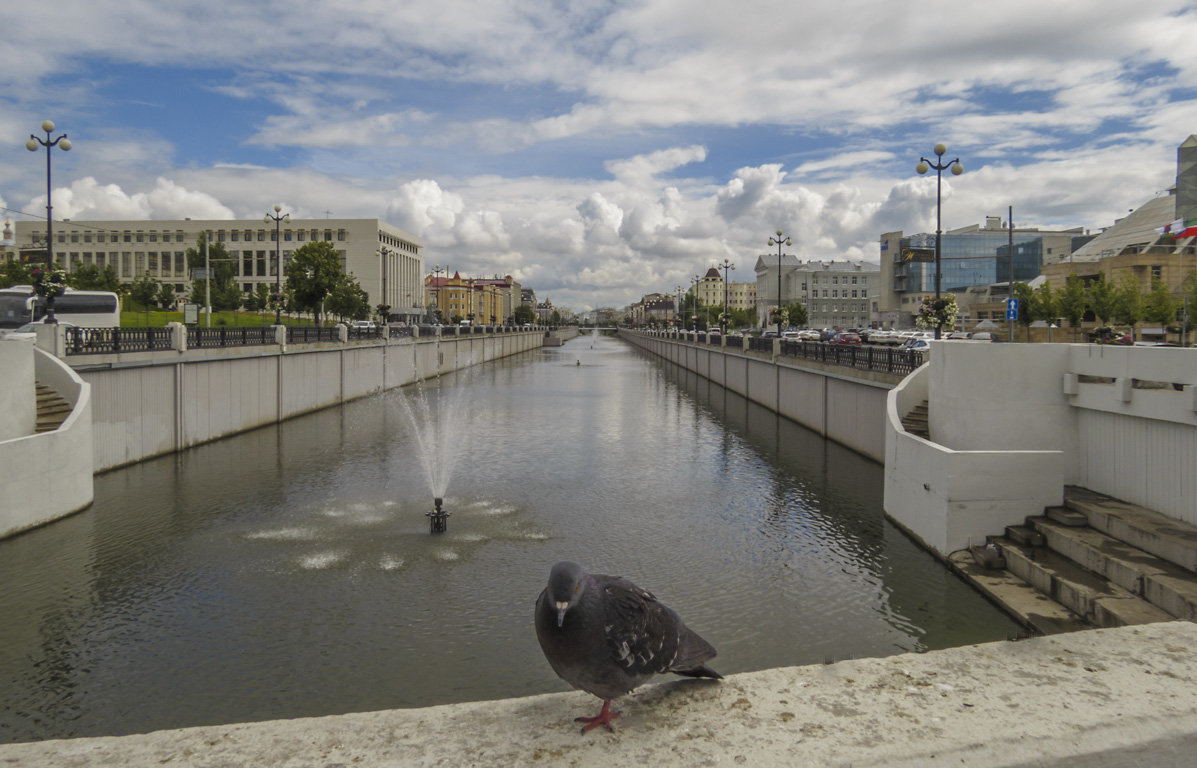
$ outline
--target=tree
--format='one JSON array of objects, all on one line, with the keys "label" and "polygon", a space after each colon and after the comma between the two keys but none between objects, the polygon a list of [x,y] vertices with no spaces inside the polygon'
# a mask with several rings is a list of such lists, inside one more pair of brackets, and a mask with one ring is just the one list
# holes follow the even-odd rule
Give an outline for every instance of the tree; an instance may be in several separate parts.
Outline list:
[{"label": "tree", "polygon": [[1133,336],[1133,328],[1143,316],[1142,298],[1138,281],[1132,275],[1125,275],[1115,287],[1114,317],[1117,322],[1131,327]]},{"label": "tree", "polygon": [[521,325],[534,323],[536,319],[536,315],[533,309],[525,305],[521,305],[515,309],[512,316],[515,323]]},{"label": "tree", "polygon": [[148,275],[144,275],[131,283],[129,290],[129,298],[142,309],[147,311],[155,302],[160,289],[158,281]]},{"label": "tree", "polygon": [[1050,324],[1055,322],[1059,315],[1056,296],[1049,283],[1045,282],[1035,290],[1031,298],[1030,313],[1034,319],[1044,321]]},{"label": "tree", "polygon": [[1102,325],[1106,325],[1115,316],[1116,294],[1115,287],[1112,282],[1106,280],[1104,274],[1099,274],[1096,280],[1089,285],[1088,290],[1089,307]]},{"label": "tree", "polygon": [[107,265],[102,268],[94,264],[83,264],[75,261],[71,272],[68,276],[68,285],[78,290],[95,290],[116,292],[120,285],[120,281],[116,274],[115,270],[111,265]]},{"label": "tree", "polygon": [[809,321],[808,310],[804,304],[797,302],[789,305],[786,309],[788,321],[788,325],[793,327],[802,328],[807,326]]},{"label": "tree", "polygon": [[331,291],[325,303],[325,307],[329,314],[334,314],[343,320],[364,320],[369,317],[370,309],[368,302],[368,295],[352,277],[347,277]]},{"label": "tree", "polygon": [[257,283],[251,292],[245,295],[244,305],[247,310],[254,312],[261,312],[266,310],[270,305],[270,288],[264,283]]},{"label": "tree", "polygon": [[[216,310],[225,310],[236,309],[241,305],[242,297],[239,288],[235,292],[229,288],[236,289],[233,260],[223,243],[208,243],[207,261],[210,271],[208,282],[201,278],[192,281],[189,292],[189,301],[204,306],[206,293],[211,297],[212,307]],[[206,241],[205,235],[201,232],[196,247],[186,249],[186,259],[189,269],[201,269],[205,267],[204,245]]]},{"label": "tree", "polygon": [[7,288],[16,285],[32,285],[32,276],[29,265],[14,261],[10,261],[0,264],[0,288]]},{"label": "tree", "polygon": [[1085,288],[1082,280],[1076,274],[1068,276],[1064,288],[1058,292],[1056,298],[1059,310],[1062,316],[1067,319],[1071,326],[1078,326],[1083,316],[1087,305]]},{"label": "tree", "polygon": [[172,285],[168,283],[160,283],[154,301],[163,309],[170,310],[174,308],[176,300],[174,289]]},{"label": "tree", "polygon": [[1176,322],[1177,302],[1169,290],[1166,283],[1160,277],[1153,277],[1151,283],[1151,289],[1143,299],[1142,306],[1142,313],[1145,320],[1158,324],[1164,328]]},{"label": "tree", "polygon": [[551,325],[560,325],[561,321],[561,316],[558,310],[554,309],[550,316],[549,321]]},{"label": "tree", "polygon": [[322,304],[332,291],[346,279],[339,257],[332,243],[326,241],[308,242],[296,250],[286,268],[286,289],[298,310],[312,312],[319,327],[321,320]]}]

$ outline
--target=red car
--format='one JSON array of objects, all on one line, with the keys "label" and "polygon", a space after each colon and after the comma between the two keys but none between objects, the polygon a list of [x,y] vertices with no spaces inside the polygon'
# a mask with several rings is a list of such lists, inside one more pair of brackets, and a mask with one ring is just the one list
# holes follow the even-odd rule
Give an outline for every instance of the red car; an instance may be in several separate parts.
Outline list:
[{"label": "red car", "polygon": [[838,344],[858,345],[862,344],[862,340],[859,334],[854,332],[841,332],[831,339],[831,343]]}]

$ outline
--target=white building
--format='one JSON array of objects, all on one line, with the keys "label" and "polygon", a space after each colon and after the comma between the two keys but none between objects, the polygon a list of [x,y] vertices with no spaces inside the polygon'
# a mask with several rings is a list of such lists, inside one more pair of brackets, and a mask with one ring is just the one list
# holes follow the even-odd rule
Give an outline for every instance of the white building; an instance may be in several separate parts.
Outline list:
[{"label": "white building", "polygon": [[[77,264],[112,267],[121,281],[130,282],[145,275],[173,286],[177,295],[183,295],[190,279],[185,258],[185,250],[196,247],[201,231],[211,243],[222,243],[232,258],[236,282],[247,295],[259,282],[274,288],[277,278],[276,248],[285,265],[296,248],[312,241],[332,242],[346,272],[354,277],[369,296],[370,307],[388,303],[393,318],[415,320],[423,314],[423,244],[420,238],[377,219],[294,219],[279,226],[280,242],[275,244],[275,224],[258,220],[136,220],[54,221],[54,261],[68,272]],[[22,252],[44,248],[46,229],[44,221],[16,222],[16,244]]]},{"label": "white building", "polygon": [[[802,261],[787,253],[780,258],[780,292],[782,306],[798,302],[807,307],[809,327],[856,328],[868,326],[873,318],[875,302],[880,290],[880,265],[858,260]],[[769,324],[771,310],[778,305],[779,278],[779,258],[775,255],[760,255],[755,266],[757,278],[757,322],[762,328]]]}]

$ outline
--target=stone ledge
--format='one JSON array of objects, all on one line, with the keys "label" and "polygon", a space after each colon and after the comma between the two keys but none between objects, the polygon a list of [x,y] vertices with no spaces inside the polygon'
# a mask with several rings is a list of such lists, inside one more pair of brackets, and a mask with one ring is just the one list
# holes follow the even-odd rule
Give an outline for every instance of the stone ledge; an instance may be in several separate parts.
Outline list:
[{"label": "stone ledge", "polygon": [[598,711],[598,699],[575,691],[516,699],[292,720],[203,727],[123,737],[93,738],[0,746],[0,765],[73,767],[226,766],[230,767],[551,765],[556,766],[672,765],[1037,766],[1140,764],[1160,768],[1189,765],[1197,742],[1197,624],[1173,622],[949,649],[942,651],[737,674],[722,681],[682,681],[648,686],[618,702],[624,713],[615,734],[600,730],[581,736],[571,718]]}]

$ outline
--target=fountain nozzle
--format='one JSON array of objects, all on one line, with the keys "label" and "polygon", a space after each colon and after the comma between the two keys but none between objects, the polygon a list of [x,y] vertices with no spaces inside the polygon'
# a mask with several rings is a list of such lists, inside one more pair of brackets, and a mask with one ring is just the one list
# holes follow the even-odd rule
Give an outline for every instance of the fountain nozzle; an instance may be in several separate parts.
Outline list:
[{"label": "fountain nozzle", "polygon": [[448,517],[451,513],[442,509],[443,501],[443,497],[434,497],[434,511],[426,513],[430,520],[430,533],[444,533],[446,530]]}]

